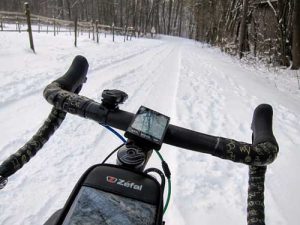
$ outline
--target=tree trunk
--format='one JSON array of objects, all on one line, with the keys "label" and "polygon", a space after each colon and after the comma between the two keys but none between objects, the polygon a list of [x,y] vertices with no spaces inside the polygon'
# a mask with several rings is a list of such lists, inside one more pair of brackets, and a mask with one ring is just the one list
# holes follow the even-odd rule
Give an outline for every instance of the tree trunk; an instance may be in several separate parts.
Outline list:
[{"label": "tree trunk", "polygon": [[111,19],[109,20],[108,20],[110,25],[115,24],[113,25],[117,25],[114,23],[116,22],[115,19],[115,1],[113,0],[112,3],[114,4],[107,4],[107,7],[111,8],[110,9],[110,16],[106,17],[109,18]]},{"label": "tree trunk", "polygon": [[[287,52],[286,48],[287,44],[287,1],[285,0],[278,0],[277,6],[278,4],[277,14],[275,11],[275,16],[277,20],[278,24],[278,29],[279,33],[278,37],[280,54],[279,59],[278,59],[280,64],[284,66],[289,66],[289,61],[287,57]],[[268,3],[271,4],[273,3]]]},{"label": "tree trunk", "polygon": [[120,26],[123,27],[123,0],[120,0]]},{"label": "tree trunk", "polygon": [[[99,22],[102,23],[104,22],[101,20],[100,11],[100,2],[99,1],[101,0],[97,0],[97,4],[96,2],[97,6],[97,17]],[[95,16],[93,14],[92,20],[95,20]],[[94,9],[94,6],[93,7]]]},{"label": "tree trunk", "polygon": [[146,7],[144,9],[144,13],[143,22],[144,20],[143,31],[144,35],[146,35],[148,26],[148,14],[150,10],[149,10],[150,8],[149,3],[150,5],[150,1],[149,0],[145,0],[146,2]]},{"label": "tree trunk", "polygon": [[165,35],[166,31],[166,27],[165,14],[165,0],[163,0],[162,9],[162,13],[163,27],[163,32]]},{"label": "tree trunk", "polygon": [[193,34],[194,26],[193,21],[194,23],[193,19],[194,15],[193,17],[193,13],[190,13],[188,21],[189,21],[188,24],[189,24],[188,29],[188,38],[191,39],[193,38]]},{"label": "tree trunk", "polygon": [[129,12],[129,8],[128,4],[129,6],[129,1],[127,0],[125,0],[125,26],[128,27],[129,25],[128,23],[129,19],[129,15],[128,17]]},{"label": "tree trunk", "polygon": [[242,17],[240,25],[239,40],[239,58],[241,58],[243,57],[243,53],[245,48],[246,34],[246,24],[248,8],[248,1],[250,0],[243,0],[243,8]]},{"label": "tree trunk", "polygon": [[181,1],[180,10],[179,25],[178,37],[179,36],[181,36],[182,32],[182,24],[183,10],[183,3],[184,5],[183,1]]},{"label": "tree trunk", "polygon": [[169,10],[168,19],[168,23],[167,34],[170,35],[171,29],[171,20],[172,10],[173,0],[169,0]]},{"label": "tree trunk", "polygon": [[211,0],[210,3],[210,14],[212,18],[211,19],[209,31],[210,31],[210,34],[208,38],[209,39],[209,43],[213,45],[215,44],[217,36],[217,16],[216,7],[217,1],[215,0]]},{"label": "tree trunk", "polygon": [[160,14],[159,10],[160,6],[159,8],[160,4],[160,0],[156,0],[156,4],[155,17],[155,26],[154,24],[156,31],[156,33],[161,33],[160,24],[159,20],[160,18]]},{"label": "tree trunk", "polygon": [[293,19],[293,41],[292,50],[293,62],[292,69],[300,69],[300,1],[298,0],[294,0],[294,4]]},{"label": "tree trunk", "polygon": [[195,20],[196,26],[195,39],[196,41],[200,41],[200,33],[201,19],[199,18],[201,18],[200,14],[201,16],[200,9],[201,5],[197,4],[195,7]]},{"label": "tree trunk", "polygon": [[137,8],[137,4],[136,0],[133,0],[133,11],[132,20],[132,24],[135,29],[136,26],[136,22]]},{"label": "tree trunk", "polygon": [[64,5],[63,0],[59,0],[57,1],[57,5],[59,12],[59,18],[64,19],[64,6],[63,8]]},{"label": "tree trunk", "polygon": [[143,6],[144,0],[139,0],[140,4],[139,2],[140,5],[139,10],[139,27],[141,31],[142,31],[144,24],[143,17],[144,19],[143,14],[144,13]]},{"label": "tree trunk", "polygon": [[175,31],[178,31],[178,29],[176,29],[177,25],[177,21],[180,7],[181,1],[182,0],[177,0],[176,5],[175,18],[173,22],[173,28],[177,30]]},{"label": "tree trunk", "polygon": [[68,16],[69,20],[72,20],[72,16],[71,5],[70,0],[66,0],[68,12]]}]

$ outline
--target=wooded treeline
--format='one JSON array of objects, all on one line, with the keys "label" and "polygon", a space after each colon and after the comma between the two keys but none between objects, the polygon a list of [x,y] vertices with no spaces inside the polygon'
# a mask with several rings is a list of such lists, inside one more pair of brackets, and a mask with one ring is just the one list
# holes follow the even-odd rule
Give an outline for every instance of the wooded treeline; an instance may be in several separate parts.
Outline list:
[{"label": "wooded treeline", "polygon": [[300,0],[201,0],[196,6],[196,13],[197,17],[195,18],[196,30],[195,39],[219,46],[225,51],[239,55],[240,58],[249,53],[257,57],[262,58],[275,65],[290,66],[291,61],[293,64],[293,68],[296,69],[300,67],[300,13]]},{"label": "wooded treeline", "polygon": [[[231,54],[237,55],[241,58],[245,56],[254,56],[274,65],[290,66],[292,62],[292,68],[296,69],[300,69],[300,0],[26,0],[30,4],[32,13],[54,18],[72,20],[76,17],[82,21],[98,20],[99,24],[133,27],[137,30],[143,33],[149,32],[153,26],[157,33],[186,37],[218,46],[223,50]],[[23,11],[23,6],[24,0],[0,0],[0,10],[13,11]]]}]

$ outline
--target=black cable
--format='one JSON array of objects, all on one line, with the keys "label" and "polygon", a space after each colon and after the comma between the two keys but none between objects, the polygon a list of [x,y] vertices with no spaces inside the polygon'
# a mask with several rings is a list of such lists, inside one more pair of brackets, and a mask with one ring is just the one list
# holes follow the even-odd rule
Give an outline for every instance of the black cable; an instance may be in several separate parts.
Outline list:
[{"label": "black cable", "polygon": [[124,143],[122,144],[111,152],[103,161],[101,164],[103,164],[116,152],[123,146],[126,145]]},{"label": "black cable", "polygon": [[165,186],[165,176],[163,172],[156,168],[149,168],[144,171],[146,173],[154,172],[158,174],[161,178],[161,183],[162,189],[164,192]]}]

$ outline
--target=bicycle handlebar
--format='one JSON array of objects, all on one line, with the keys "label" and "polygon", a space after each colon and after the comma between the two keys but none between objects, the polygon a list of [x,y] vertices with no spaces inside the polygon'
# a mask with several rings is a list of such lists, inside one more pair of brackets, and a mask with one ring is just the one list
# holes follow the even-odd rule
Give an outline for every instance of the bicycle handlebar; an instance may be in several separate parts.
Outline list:
[{"label": "bicycle handlebar", "polygon": [[[264,225],[264,182],[266,166],[275,160],[278,152],[278,145],[272,131],[272,118],[273,114],[272,107],[266,104],[262,104],[255,109],[251,126],[253,131],[252,138],[253,144],[250,144],[222,137],[217,137],[205,134],[170,124],[165,136],[164,143],[186,149],[209,154],[225,159],[249,165],[249,178],[248,201],[248,225]],[[43,145],[50,137],[59,126],[63,120],[66,112],[96,121],[101,124],[105,124],[121,130],[125,131],[134,117],[133,113],[128,112],[121,110],[110,110],[101,104],[86,97],[78,95],[83,83],[86,81],[86,75],[88,67],[87,60],[81,56],[77,56],[73,61],[72,65],[65,75],[54,81],[45,88],[44,92],[44,96],[48,102],[54,106],[54,107],[48,118],[37,134],[27,143],[16,153],[11,156],[0,165],[0,186],[5,183],[4,179],[13,174],[27,162]]]},{"label": "bicycle handlebar", "polygon": [[[272,118],[273,114],[272,107],[266,104],[262,104],[255,109],[251,126],[253,132],[252,137],[253,144],[250,144],[221,137],[216,137],[173,125],[169,125],[168,129],[165,136],[164,143],[191,150],[204,153],[208,153],[221,158],[249,165],[249,182],[247,205],[247,219],[248,225],[265,225],[264,206],[264,182],[267,165],[274,161],[278,152],[278,145],[272,131]],[[49,103],[62,110],[86,118],[91,119],[99,123],[108,125],[121,130],[125,131],[134,117],[132,113],[120,110],[109,110],[101,104],[85,97],[74,94],[62,89],[61,81],[57,80],[46,87],[44,91],[44,96]]]},{"label": "bicycle handlebar", "polygon": [[[169,125],[163,142],[175,146],[186,149],[204,153],[208,153],[221,158],[250,165],[259,166],[263,166],[272,163],[278,154],[278,146],[272,131],[272,108],[268,105],[264,104],[257,107],[254,114],[252,125],[254,141],[254,145],[225,138],[212,136],[184,128],[173,125]],[[62,89],[62,85],[60,84],[58,79],[46,87],[44,91],[44,96],[48,102],[56,107],[57,109],[86,118],[91,119],[99,123],[111,126],[118,129],[125,131],[128,127],[134,116],[132,113],[120,110],[109,110],[99,103],[86,97],[75,94]]]}]

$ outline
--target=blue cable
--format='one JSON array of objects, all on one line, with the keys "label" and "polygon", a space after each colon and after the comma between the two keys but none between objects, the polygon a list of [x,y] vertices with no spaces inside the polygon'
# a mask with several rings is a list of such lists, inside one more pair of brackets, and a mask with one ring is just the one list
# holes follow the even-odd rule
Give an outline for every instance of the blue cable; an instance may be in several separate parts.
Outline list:
[{"label": "blue cable", "polygon": [[111,127],[107,125],[101,125],[110,131],[114,134],[124,143],[126,143],[126,139],[119,133],[114,129]]}]

